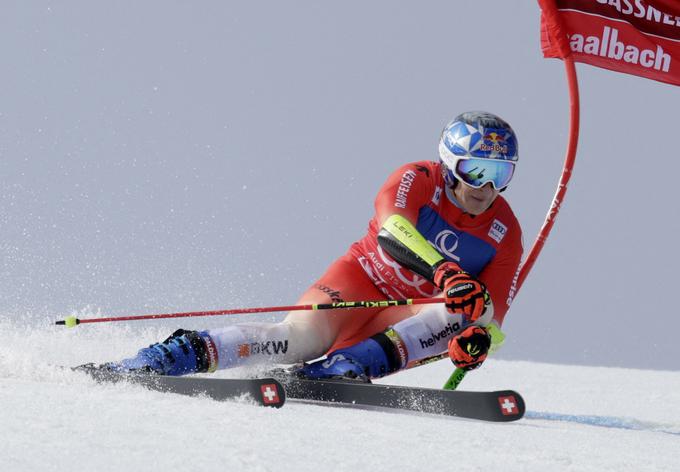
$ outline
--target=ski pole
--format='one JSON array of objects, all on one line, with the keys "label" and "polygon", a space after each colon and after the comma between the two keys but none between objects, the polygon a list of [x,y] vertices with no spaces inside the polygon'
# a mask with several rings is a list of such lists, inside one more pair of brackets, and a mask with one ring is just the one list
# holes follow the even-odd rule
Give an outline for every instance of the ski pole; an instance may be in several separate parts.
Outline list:
[{"label": "ski pole", "polygon": [[467,371],[457,367],[443,386],[442,388],[445,390],[456,390],[459,384],[461,383],[465,376]]},{"label": "ski pole", "polygon": [[144,320],[176,318],[233,315],[242,314],[276,312],[283,311],[298,311],[307,310],[311,311],[356,308],[384,308],[394,306],[414,305],[440,303],[445,301],[441,298],[419,298],[415,299],[360,301],[338,302],[331,303],[265,307],[232,309],[208,311],[156,314],[100,318],[80,319],[73,316],[68,316],[63,320],[56,321],[55,325],[62,325],[72,328],[79,324]]},{"label": "ski pole", "polygon": [[[491,338],[491,345],[489,349],[489,355],[494,353],[501,347],[505,340],[505,335],[496,324],[490,323],[486,328]],[[456,368],[442,388],[445,390],[455,390],[464,379],[468,371],[461,368]]]}]

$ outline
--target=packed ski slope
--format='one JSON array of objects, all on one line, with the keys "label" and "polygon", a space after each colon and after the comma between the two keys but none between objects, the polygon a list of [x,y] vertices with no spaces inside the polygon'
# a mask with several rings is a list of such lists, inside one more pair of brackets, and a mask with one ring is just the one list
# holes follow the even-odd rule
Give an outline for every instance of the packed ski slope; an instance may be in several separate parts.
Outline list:
[{"label": "packed ski slope", "polygon": [[[221,403],[204,398],[192,398],[152,392],[130,385],[98,385],[82,375],[50,367],[116,358],[167,334],[167,327],[111,326],[93,329],[70,330],[44,325],[24,325],[2,318],[0,355],[0,471],[179,470],[318,471],[448,470],[595,471],[673,471],[680,465],[680,372],[563,366],[536,363],[489,360],[482,369],[467,376],[462,388],[470,390],[513,388],[524,394],[529,412],[526,419],[511,424],[493,424],[426,415],[289,403],[279,410],[256,407],[246,401]],[[386,378],[385,383],[437,387],[445,381],[452,368],[444,361]],[[222,372],[222,376],[243,374],[238,372]]]}]

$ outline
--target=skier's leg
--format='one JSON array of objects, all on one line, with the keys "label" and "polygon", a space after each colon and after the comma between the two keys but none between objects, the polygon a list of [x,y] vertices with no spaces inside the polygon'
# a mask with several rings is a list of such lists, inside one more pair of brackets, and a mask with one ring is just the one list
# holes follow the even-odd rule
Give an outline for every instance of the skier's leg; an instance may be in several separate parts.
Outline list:
[{"label": "skier's leg", "polygon": [[[106,368],[119,371],[150,370],[168,375],[180,375],[193,372],[203,372],[238,366],[268,363],[293,363],[317,358],[324,354],[334,343],[338,333],[354,325],[360,326],[381,310],[377,309],[343,309],[291,312],[282,323],[242,323],[222,328],[198,332],[180,330],[165,341],[140,350],[135,357],[118,362],[105,364]],[[312,304],[336,302],[345,300],[364,299],[374,300],[383,298],[355,260],[347,254],[335,261],[327,271],[299,300],[299,304]]]},{"label": "skier's leg", "polygon": [[[381,377],[399,370],[416,366],[447,351],[448,341],[468,325],[461,314],[450,314],[443,304],[420,305],[415,315],[406,318],[402,312],[385,310],[375,317],[375,323],[367,324],[368,328],[383,328],[380,332],[350,345],[342,344],[335,348],[327,355],[327,359],[308,364],[299,371],[300,375],[311,378],[331,378],[335,377],[368,378]],[[484,325],[490,322],[490,316],[485,316],[476,323]],[[397,321],[391,328],[388,323]]]},{"label": "skier's leg", "polygon": [[[362,326],[382,309],[337,309],[333,310],[301,311],[292,312],[280,323],[244,323],[207,332],[215,342],[219,356],[219,368],[268,363],[290,364],[315,359],[325,354],[332,346],[341,332],[352,330],[354,326]],[[375,300],[384,298],[380,291],[372,284],[359,264],[349,255],[345,255],[334,262],[322,277],[308,289],[298,301],[298,304],[316,304],[358,300]]]}]

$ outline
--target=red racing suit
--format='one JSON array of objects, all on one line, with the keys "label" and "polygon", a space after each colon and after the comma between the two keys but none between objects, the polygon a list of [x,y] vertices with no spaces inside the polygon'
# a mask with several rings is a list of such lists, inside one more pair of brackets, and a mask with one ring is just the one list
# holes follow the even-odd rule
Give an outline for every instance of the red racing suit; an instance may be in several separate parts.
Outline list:
[{"label": "red racing suit", "polygon": [[[380,190],[375,201],[376,212],[369,224],[367,235],[352,245],[347,253],[336,260],[318,280],[298,299],[298,305],[348,301],[415,298],[439,296],[441,291],[429,281],[397,263],[378,245],[377,235],[384,221],[395,213],[407,219],[438,252],[448,260],[455,262],[486,285],[494,305],[493,320],[500,326],[514,295],[513,285],[522,253],[521,232],[519,224],[505,199],[498,195],[486,212],[476,216],[465,213],[457,204],[452,190],[446,188],[439,163],[424,161],[404,165],[390,176]],[[219,350],[219,369],[260,362],[293,363],[311,360],[338,349],[350,346],[389,328],[400,356],[401,368],[414,366],[446,351],[447,341],[464,327],[465,323],[461,315],[448,313],[442,304],[330,310],[293,311],[280,323],[243,323],[209,331]]]},{"label": "red racing suit", "polygon": [[407,218],[426,239],[449,261],[456,262],[464,270],[475,276],[485,284],[494,304],[494,319],[500,327],[511,302],[514,292],[513,284],[522,255],[522,238],[520,226],[507,201],[499,195],[488,210],[480,215],[470,215],[457,206],[451,190],[446,188],[441,171],[441,164],[428,161],[406,164],[392,174],[380,190],[375,201],[376,214],[370,222],[366,236],[351,246],[350,253],[361,265],[374,284],[390,299],[433,297],[441,292],[432,283],[391,259],[378,244],[377,235],[384,220],[392,214],[399,214]]},{"label": "red racing suit", "polygon": [[[516,278],[522,254],[522,237],[520,225],[506,200],[500,194],[485,212],[477,216],[466,213],[458,205],[451,189],[445,186],[440,162],[421,161],[403,165],[392,174],[378,192],[375,202],[375,214],[369,224],[367,234],[360,240],[352,244],[348,252],[333,263],[326,272],[300,299],[298,303],[315,303],[364,300],[417,298],[438,296],[442,292],[429,281],[393,260],[378,244],[377,235],[384,221],[393,214],[401,215],[410,221],[429,243],[448,260],[455,262],[486,285],[494,305],[493,321],[500,327],[514,295]],[[329,311],[327,319],[327,334],[335,339],[330,350],[342,348],[362,340],[413,315],[416,310],[404,310],[402,306],[383,309],[348,309],[336,314]]]}]

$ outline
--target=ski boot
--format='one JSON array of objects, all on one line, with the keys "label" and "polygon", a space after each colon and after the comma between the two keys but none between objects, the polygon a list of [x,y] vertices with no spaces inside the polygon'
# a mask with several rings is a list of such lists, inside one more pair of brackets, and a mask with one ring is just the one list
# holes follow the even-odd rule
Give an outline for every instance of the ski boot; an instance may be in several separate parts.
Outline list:
[{"label": "ski boot", "polygon": [[214,342],[206,332],[189,331],[181,329],[174,332],[171,336],[161,343],[157,343],[140,350],[135,357],[124,359],[118,362],[111,362],[96,366],[92,364],[85,364],[74,369],[90,373],[94,370],[122,374],[146,373],[175,376],[204,372],[212,372],[217,369],[218,361],[217,349]]},{"label": "ski boot", "polygon": [[337,379],[370,382],[370,379],[384,376],[399,369],[394,353],[394,345],[388,337],[381,333],[355,345],[329,353],[325,359],[307,364],[295,371],[296,376],[307,379]]}]

